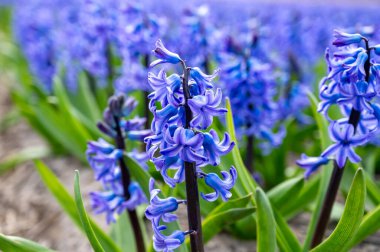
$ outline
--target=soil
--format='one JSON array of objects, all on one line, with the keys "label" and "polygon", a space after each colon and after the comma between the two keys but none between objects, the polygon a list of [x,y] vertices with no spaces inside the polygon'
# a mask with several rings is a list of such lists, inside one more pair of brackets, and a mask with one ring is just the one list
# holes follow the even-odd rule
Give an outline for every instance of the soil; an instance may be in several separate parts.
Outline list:
[{"label": "soil", "polygon": [[[68,251],[79,252],[92,251],[85,236],[74,226],[69,218],[63,212],[53,197],[43,185],[36,171],[32,162],[27,162],[0,176],[0,233],[22,237],[33,240],[58,251]],[[91,191],[99,188],[99,184],[94,180],[92,171],[73,158],[67,157],[51,157],[43,159],[72,193],[74,170],[80,170],[81,178],[82,194],[86,196]],[[43,146],[47,144],[29,127],[25,121],[21,121],[4,132],[0,132],[0,161],[9,155],[16,153],[24,148],[32,146]],[[206,252],[242,252],[255,251],[255,241],[238,241],[224,232],[213,238],[206,246]],[[6,114],[12,107],[7,88],[4,84],[5,80],[0,75],[0,118]],[[291,226],[296,232],[300,240],[304,239],[309,218],[309,214],[301,214],[291,221]],[[380,251],[380,232],[369,238],[353,251]],[[103,216],[94,216],[95,220],[102,226],[107,229]],[[180,215],[181,222],[185,222],[185,215],[182,211]],[[88,198],[84,197],[85,203],[89,210]]]}]

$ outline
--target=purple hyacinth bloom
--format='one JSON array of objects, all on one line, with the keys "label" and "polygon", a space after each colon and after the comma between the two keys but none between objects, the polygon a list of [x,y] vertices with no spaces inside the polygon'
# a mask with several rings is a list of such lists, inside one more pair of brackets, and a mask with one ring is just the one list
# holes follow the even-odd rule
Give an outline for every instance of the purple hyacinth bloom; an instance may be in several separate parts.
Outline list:
[{"label": "purple hyacinth bloom", "polygon": [[123,130],[128,132],[129,131],[133,131],[140,130],[144,127],[146,120],[146,118],[141,118],[137,117],[135,118],[134,118],[126,120],[121,120],[120,122],[120,126]]},{"label": "purple hyacinth bloom", "polygon": [[128,131],[126,134],[126,135],[129,140],[142,141],[152,133],[151,130],[147,129],[148,130],[138,130]]},{"label": "purple hyacinth bloom", "polygon": [[150,67],[153,67],[159,64],[166,63],[176,64],[182,61],[182,60],[179,56],[179,55],[168,50],[164,45],[161,40],[157,40],[156,45],[155,44],[156,48],[153,51],[154,54],[158,59],[154,61],[150,64]]},{"label": "purple hyacinth bloom", "polygon": [[152,122],[152,129],[153,133],[157,134],[161,132],[167,123],[179,122],[181,121],[178,116],[179,114],[179,108],[177,108],[169,104],[165,107],[160,110],[154,110],[153,113],[154,114],[154,118]]},{"label": "purple hyacinth bloom", "polygon": [[113,186],[112,190],[110,190],[99,192],[91,192],[90,195],[92,208],[96,214],[100,214],[105,213],[106,215],[107,224],[111,223],[116,221],[115,216],[120,214],[126,209],[133,210],[139,205],[147,202],[145,195],[140,187],[136,182],[133,182],[129,185],[128,190],[131,197],[126,201],[124,197],[123,192],[122,185],[118,184]]},{"label": "purple hyacinth bloom", "polygon": [[[153,158],[152,161],[155,165],[156,169],[160,172],[166,184],[167,184],[171,187],[175,187],[176,185],[177,184],[183,182],[185,178],[184,167],[181,160],[178,155],[177,156],[171,157],[166,157],[162,156],[158,158]],[[170,170],[176,170],[174,176],[170,176],[169,173]]]},{"label": "purple hyacinth bloom", "polygon": [[375,52],[376,55],[380,55],[380,45],[377,45],[372,47],[374,52]]},{"label": "purple hyacinth bloom", "polygon": [[152,225],[154,233],[153,236],[153,244],[155,251],[173,252],[174,250],[175,249],[179,247],[185,241],[185,237],[186,233],[179,230],[174,231],[171,235],[165,235],[161,232],[167,229],[167,227],[163,225],[159,225],[159,220],[156,219],[152,221]]},{"label": "purple hyacinth bloom", "polygon": [[86,153],[87,158],[90,165],[93,169],[95,173],[95,180],[101,180],[107,175],[115,173],[115,169],[118,168],[118,160],[123,156],[122,150],[117,149],[112,145],[108,143],[102,139],[100,139],[96,142],[92,141],[88,143],[88,147]]},{"label": "purple hyacinth bloom", "polygon": [[202,198],[210,202],[216,201],[220,195],[223,201],[227,201],[232,195],[230,191],[233,187],[235,184],[237,177],[237,173],[236,169],[232,166],[230,169],[229,173],[225,171],[221,171],[222,177],[223,175],[223,180],[219,178],[218,174],[212,173],[211,173],[204,175],[204,179],[206,184],[215,190],[215,192],[207,194],[201,193]]},{"label": "purple hyacinth bloom", "polygon": [[115,218],[115,213],[118,212],[122,212],[125,208],[121,207],[124,201],[124,197],[121,195],[116,195],[113,191],[109,191],[95,192],[91,192],[90,194],[91,202],[91,206],[95,214],[100,214],[104,213],[106,214],[106,218],[107,224],[109,224],[116,221]]},{"label": "purple hyacinth bloom", "polygon": [[329,157],[335,154],[337,163],[340,168],[344,167],[347,158],[353,163],[357,163],[361,161],[361,159],[354,151],[353,147],[365,144],[368,140],[368,135],[362,135],[354,134],[355,132],[353,125],[347,124],[341,125],[335,122],[330,125],[329,130],[330,138],[336,143],[328,147],[321,155],[321,157]]},{"label": "purple hyacinth bloom", "polygon": [[207,129],[212,123],[214,116],[220,116],[224,115],[227,111],[227,109],[219,107],[222,99],[222,94],[221,89],[217,89],[215,95],[212,90],[207,90],[205,95],[198,95],[191,98],[193,99],[189,99],[188,103],[193,113],[193,118],[190,123],[191,127],[202,129]]},{"label": "purple hyacinth bloom", "polygon": [[140,205],[148,202],[146,197],[143,191],[140,186],[137,182],[131,182],[128,187],[128,191],[130,196],[128,200],[125,203],[124,201],[124,206],[129,210],[133,210],[135,209]]},{"label": "purple hyacinth bloom", "polygon": [[150,85],[154,91],[147,98],[151,99],[150,106],[151,108],[155,107],[155,102],[160,101],[163,107],[169,103],[177,108],[184,100],[177,94],[181,94],[180,88],[182,83],[181,77],[177,74],[173,74],[168,77],[167,78],[166,73],[163,69],[156,75],[150,72],[148,75],[148,80]]},{"label": "purple hyacinth bloom", "polygon": [[337,100],[338,104],[352,104],[354,109],[358,111],[362,111],[366,109],[367,111],[372,112],[372,108],[370,104],[370,100],[377,95],[375,90],[371,90],[369,89],[369,85],[367,82],[363,81],[358,81],[358,82],[351,84],[344,85],[340,90],[342,96],[341,98]]},{"label": "purple hyacinth bloom", "polygon": [[310,175],[316,171],[319,167],[328,163],[329,161],[330,160],[326,157],[308,157],[307,155],[303,154],[301,155],[301,159],[296,161],[297,165],[298,165],[303,168],[307,170],[306,171],[304,175],[306,179],[310,177]]},{"label": "purple hyacinth bloom", "polygon": [[204,156],[208,158],[208,163],[214,166],[218,165],[220,162],[220,156],[226,155],[228,153],[232,150],[235,145],[235,143],[230,140],[230,137],[228,133],[224,133],[224,138],[221,142],[215,130],[210,130],[210,132],[208,133],[204,133],[203,144],[204,152]]},{"label": "purple hyacinth bloom", "polygon": [[332,44],[338,47],[345,46],[352,44],[360,43],[364,38],[363,36],[357,33],[355,34],[351,34],[343,32],[338,30],[334,30],[334,35],[335,39]]},{"label": "purple hyacinth bloom", "polygon": [[204,135],[201,133],[196,133],[192,130],[179,127],[174,130],[168,130],[165,134],[164,138],[168,146],[160,151],[162,155],[173,157],[179,154],[179,156],[183,161],[188,162],[192,162],[201,163],[207,161],[207,158],[199,153],[201,149],[203,143]]},{"label": "purple hyacinth bloom", "polygon": [[201,69],[197,67],[193,67],[195,68],[191,68],[190,73],[191,78],[193,78],[197,85],[199,89],[199,94],[204,95],[206,90],[206,89],[210,89],[214,87],[213,86],[212,82],[216,77],[218,74],[219,70],[214,71],[214,73],[210,75],[203,73]]},{"label": "purple hyacinth bloom", "polygon": [[160,189],[155,189],[154,186],[155,181],[151,178],[149,183],[150,195],[150,203],[145,212],[145,215],[148,219],[152,221],[155,219],[161,219],[165,222],[171,222],[176,220],[177,216],[176,215],[171,213],[177,210],[179,204],[184,202],[185,201],[180,201],[173,197],[171,197],[164,199],[159,198],[158,195],[161,191]]}]

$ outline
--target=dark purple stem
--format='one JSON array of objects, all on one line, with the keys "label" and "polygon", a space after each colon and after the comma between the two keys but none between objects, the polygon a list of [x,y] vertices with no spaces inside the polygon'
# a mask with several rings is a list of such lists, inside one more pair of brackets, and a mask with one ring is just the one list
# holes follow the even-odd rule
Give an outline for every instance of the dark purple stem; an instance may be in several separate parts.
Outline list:
[{"label": "dark purple stem", "polygon": [[[128,210],[127,212],[133,228],[134,232],[136,247],[138,252],[145,252],[145,246],[142,231],[139,223],[137,214],[135,210]],[[121,169],[122,183],[124,192],[124,196],[127,201],[130,197],[129,190],[129,186],[131,182],[131,178],[130,173],[123,158],[120,158],[119,161],[120,171]],[[116,124],[116,128],[117,136],[115,139],[117,148],[125,151],[125,144],[123,135],[120,126],[119,122],[119,118],[115,117],[114,119]]]},{"label": "dark purple stem", "polygon": [[254,171],[253,163],[254,149],[254,137],[253,135],[249,135],[247,138],[247,142],[246,157],[246,167],[250,174],[253,175]]},{"label": "dark purple stem", "polygon": [[[334,167],[333,171],[326,194],[324,201],[322,210],[317,223],[311,246],[313,248],[320,244],[322,241],[328,224],[333,206],[339,187],[343,174],[345,166],[340,169],[336,162],[334,159]],[[352,107],[348,123],[354,126],[355,133],[358,124],[360,120],[361,112]],[[365,40],[366,49],[368,56],[368,58],[364,65],[365,72],[366,74],[365,79],[368,83],[370,75],[370,49],[368,45],[368,40]]]},{"label": "dark purple stem", "polygon": [[[194,162],[184,162],[185,172],[185,177],[187,200],[187,209],[189,229],[193,233],[190,233],[190,243],[192,252],[204,252],[202,229],[199,198],[196,166]],[[190,128],[190,122],[192,119],[192,112],[188,104],[188,99],[191,99],[188,84],[189,78],[190,68],[187,68],[184,62],[182,62],[182,66],[184,71],[184,74],[182,83],[185,100],[184,109],[185,107],[185,128],[188,129]]]}]

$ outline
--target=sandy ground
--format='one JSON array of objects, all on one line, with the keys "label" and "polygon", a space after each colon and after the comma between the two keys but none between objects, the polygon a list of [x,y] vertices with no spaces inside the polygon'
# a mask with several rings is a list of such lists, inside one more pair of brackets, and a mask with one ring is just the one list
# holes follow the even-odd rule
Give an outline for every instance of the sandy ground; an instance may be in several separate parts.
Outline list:
[{"label": "sandy ground", "polygon": [[[64,214],[54,199],[43,185],[31,162],[27,162],[0,176],[0,233],[24,237],[36,241],[59,251],[81,252],[91,251],[89,244],[83,234],[72,224],[70,219]],[[98,188],[99,184],[93,180],[93,172],[72,158],[52,157],[44,160],[53,170],[70,191],[72,191],[74,170],[80,170],[82,190],[83,195],[87,195],[90,191]],[[0,134],[0,160],[26,147],[46,145],[42,139],[32,131],[30,127],[23,121]],[[224,233],[217,236],[207,244],[206,251],[213,252],[242,252],[255,251],[255,241],[239,241]],[[11,108],[11,104],[6,87],[0,76],[0,118]],[[301,240],[302,240],[307,228],[308,214],[303,214],[291,221],[291,225]],[[380,233],[370,238],[354,251],[380,251]],[[107,228],[102,215],[93,217],[103,226]],[[84,198],[88,209],[88,198]],[[185,214],[181,213],[181,219],[185,219]]]}]

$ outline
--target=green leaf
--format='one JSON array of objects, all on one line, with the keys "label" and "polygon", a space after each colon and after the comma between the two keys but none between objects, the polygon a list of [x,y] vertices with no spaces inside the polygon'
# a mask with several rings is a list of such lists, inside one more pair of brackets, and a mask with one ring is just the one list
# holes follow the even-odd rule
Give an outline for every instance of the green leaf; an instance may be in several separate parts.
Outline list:
[{"label": "green leaf", "polygon": [[34,242],[23,238],[12,236],[6,236],[2,234],[0,234],[0,250],[6,252],[54,252],[54,251]]},{"label": "green leaf", "polygon": [[131,246],[131,244],[135,244],[134,235],[132,227],[127,215],[125,214],[121,214],[118,218],[116,222],[111,224],[111,230],[110,235],[113,240],[122,250],[124,252],[132,252],[136,251],[136,247],[135,246]]},{"label": "green leaf", "polygon": [[239,151],[238,142],[236,136],[233,118],[232,110],[230,102],[228,98],[226,98],[226,107],[228,111],[226,115],[226,120],[227,130],[230,136],[232,141],[235,142],[235,146],[231,151],[234,162],[235,167],[239,175],[237,179],[238,180],[236,184],[236,186],[242,185],[245,190],[246,195],[247,194],[256,190],[256,184],[252,178],[244,164],[243,160]]},{"label": "green leaf", "polygon": [[126,153],[124,153],[124,160],[126,164],[126,165],[131,173],[132,177],[139,183],[146,196],[149,198],[150,193],[149,188],[149,183],[150,177],[149,173],[142,168],[135,160]]},{"label": "green leaf", "polygon": [[281,207],[279,210],[282,215],[287,219],[293,217],[301,211],[305,209],[315,198],[315,195],[317,195],[319,187],[320,178],[320,174],[316,174],[316,175],[305,181],[303,186],[301,190],[297,195],[298,196],[289,201],[286,205]]},{"label": "green leaf", "polygon": [[90,138],[86,139],[79,135],[74,128],[67,124],[67,120],[55,110],[48,104],[44,102],[40,102],[38,105],[39,109],[35,111],[36,113],[35,115],[38,121],[55,140],[64,147],[64,149],[71,153],[82,161],[86,160],[84,153],[85,153],[87,139],[92,139]]},{"label": "green leaf", "polygon": [[80,219],[85,232],[90,243],[95,252],[103,252],[105,251],[99,242],[94,232],[90,223],[83,203],[82,196],[80,191],[79,178],[79,171],[77,170],[75,171],[74,184],[74,188],[75,200]]},{"label": "green leaf", "polygon": [[228,210],[234,208],[242,208],[248,205],[248,204],[251,200],[252,196],[252,193],[240,198],[231,200],[228,201],[218,205],[215,209],[208,214],[210,215],[214,215]]},{"label": "green leaf", "polygon": [[[235,208],[212,215],[207,216],[203,221],[202,225],[203,233],[203,238],[205,244],[210,240],[217,234],[225,227],[237,221],[254,213],[256,209],[252,207],[248,207],[246,208]],[[189,239],[186,240],[187,245],[189,245]]]},{"label": "green leaf", "polygon": [[[332,166],[333,165],[329,164],[320,169],[320,176],[319,189],[317,194],[316,201],[315,209],[313,210],[311,218],[306,235],[303,250],[304,252],[308,251],[315,231],[318,219],[320,215],[321,210],[323,206],[324,199],[327,192],[328,186],[329,181],[332,173]],[[318,101],[313,94],[309,91],[308,95],[311,105],[311,109],[313,112],[313,116],[317,124],[320,136],[321,150],[323,150],[329,146],[331,142],[329,137],[328,130],[328,126],[326,121],[322,115],[317,112]]]},{"label": "green leaf", "polygon": [[14,125],[20,121],[21,117],[20,113],[19,112],[16,108],[14,108],[8,112],[0,118],[0,133],[4,132],[6,130]]},{"label": "green leaf", "polygon": [[[81,231],[85,232],[84,228],[83,228],[79,214],[78,214],[75,201],[64,186],[49,168],[41,161],[37,160],[35,163],[38,172],[43,182],[56,199],[62,208],[79,228]],[[113,251],[117,252],[122,251],[117,246],[105,232],[89,217],[89,221],[95,233],[98,238],[101,245],[107,251]]]},{"label": "green leaf", "polygon": [[366,191],[364,173],[362,169],[359,169],[356,173],[350,190],[347,198],[344,211],[342,217],[336,227],[332,234],[324,241],[311,251],[315,252],[326,252],[345,251],[341,249],[349,243],[356,233],[363,217],[365,200]]},{"label": "green leaf", "polygon": [[12,155],[5,158],[5,160],[0,162],[0,174],[11,169],[12,169],[18,165],[30,160],[39,159],[46,157],[51,154],[50,149],[44,146],[35,146],[33,147],[26,148],[24,149],[19,151],[15,154]]},{"label": "green leaf", "polygon": [[[75,117],[76,113],[72,113],[73,109],[73,107],[71,103],[70,102],[67,92],[61,80],[58,76],[55,76],[53,80],[54,84],[54,93],[55,93],[58,100],[58,105],[59,109],[66,120],[66,122],[71,124],[70,127],[74,128],[77,132],[77,137],[81,137],[84,140],[83,143],[86,143],[88,139],[91,139],[91,136],[88,131],[79,120]],[[96,122],[95,120],[94,123]]]},{"label": "green leaf", "polygon": [[272,209],[269,201],[262,189],[258,187],[256,191],[255,197],[257,209],[257,250],[259,252],[276,252],[276,226]]},{"label": "green leaf", "polygon": [[86,115],[90,118],[92,122],[96,122],[101,119],[102,115],[101,110],[99,107],[93,92],[90,90],[90,86],[88,82],[88,78],[86,77],[85,73],[82,72],[79,76],[79,81],[77,97],[78,104],[78,108]]},{"label": "green leaf", "polygon": [[304,180],[303,175],[299,177],[287,180],[268,191],[267,194],[268,197],[273,206],[279,209],[285,208],[286,206],[290,201],[289,199],[295,199],[301,191],[304,184]]},{"label": "green leaf", "polygon": [[360,243],[362,241],[367,237],[373,234],[378,230],[380,229],[380,205],[365,215],[361,223],[357,232],[354,237],[350,241],[346,248],[348,250],[352,248],[356,245]]},{"label": "green leaf", "polygon": [[273,207],[272,207],[274,214],[276,222],[276,232],[278,244],[280,248],[281,251],[290,252],[297,252],[302,251],[301,246],[295,235],[292,231],[287,223],[278,211]]}]

